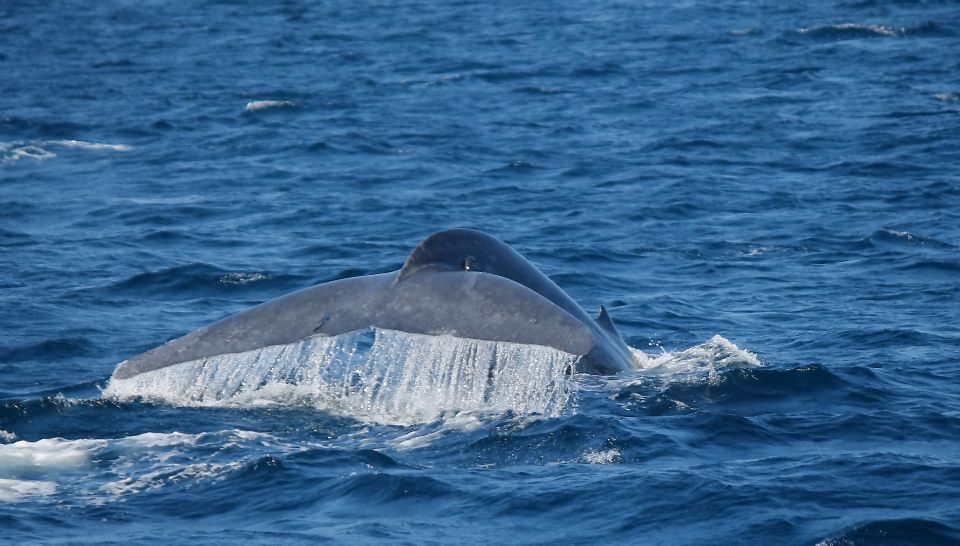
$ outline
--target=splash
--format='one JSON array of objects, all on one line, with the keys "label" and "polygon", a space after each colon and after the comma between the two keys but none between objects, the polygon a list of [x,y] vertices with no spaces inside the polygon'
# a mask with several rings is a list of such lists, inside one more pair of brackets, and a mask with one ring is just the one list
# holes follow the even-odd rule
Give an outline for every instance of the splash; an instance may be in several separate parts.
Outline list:
[{"label": "splash", "polygon": [[588,464],[596,464],[600,465],[605,464],[612,464],[620,462],[622,459],[622,454],[620,450],[614,449],[610,449],[602,451],[587,451],[582,456],[582,462]]},{"label": "splash", "polygon": [[434,336],[379,329],[373,329],[334,337],[315,337],[291,344],[267,347],[239,354],[221,355],[171,366],[122,380],[112,379],[103,395],[117,399],[142,398],[178,405],[259,405],[305,403],[368,422],[403,425],[433,421],[450,412],[487,411],[558,416],[568,409],[573,393],[568,379],[577,357],[548,347],[460,338],[448,335]]},{"label": "splash", "polygon": [[687,413],[695,411],[696,402],[683,396],[678,399],[676,393],[663,394],[678,386],[682,392],[691,387],[698,388],[723,385],[735,369],[762,367],[763,363],[754,353],[740,347],[720,335],[715,335],[705,342],[679,351],[668,351],[661,349],[661,353],[653,355],[631,347],[637,366],[636,373],[623,377],[614,377],[592,385],[606,392],[611,389],[616,392],[612,399],[626,401],[627,406],[650,414],[659,415],[666,413]]},{"label": "splash", "polygon": [[676,352],[665,351],[657,355],[651,355],[641,350],[630,348],[640,371],[649,374],[669,376],[712,375],[727,368],[741,366],[762,366],[761,360],[755,354],[738,346],[720,335],[715,335],[704,343]]}]

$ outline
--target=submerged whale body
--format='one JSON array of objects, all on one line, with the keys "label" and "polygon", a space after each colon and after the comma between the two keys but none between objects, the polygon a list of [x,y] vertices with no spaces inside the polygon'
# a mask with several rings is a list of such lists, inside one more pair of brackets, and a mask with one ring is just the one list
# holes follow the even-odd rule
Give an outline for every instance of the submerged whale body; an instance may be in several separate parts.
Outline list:
[{"label": "submerged whale body", "polygon": [[202,328],[121,363],[114,372],[113,379],[127,379],[143,373],[191,361],[292,343],[318,336],[335,336],[372,327],[418,334],[445,335],[481,340],[547,346],[577,356],[577,372],[609,375],[633,368],[634,359],[603,306],[597,319],[592,318],[562,290],[519,253],[495,237],[474,229],[451,229],[432,234],[414,249],[399,271],[332,281],[284,295]]}]

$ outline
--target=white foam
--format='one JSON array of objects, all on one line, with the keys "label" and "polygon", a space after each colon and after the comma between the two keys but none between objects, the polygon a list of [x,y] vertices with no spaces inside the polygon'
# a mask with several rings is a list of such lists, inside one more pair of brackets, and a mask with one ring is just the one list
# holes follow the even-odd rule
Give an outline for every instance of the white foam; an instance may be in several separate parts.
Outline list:
[{"label": "white foam", "polygon": [[189,195],[173,197],[135,197],[115,198],[110,200],[119,203],[131,203],[139,205],[185,205],[205,202],[207,199],[200,195]]},{"label": "white foam", "polygon": [[616,449],[608,449],[610,450],[598,451],[589,451],[583,454],[582,458],[584,463],[593,464],[610,464],[619,462],[622,458],[622,453]]},{"label": "white foam", "polygon": [[389,443],[391,447],[399,451],[404,451],[426,447],[432,444],[437,440],[453,433],[467,433],[482,429],[485,420],[492,419],[501,414],[493,411],[462,411],[445,414],[438,423],[439,428],[416,428],[396,438],[392,439]]},{"label": "white foam", "polygon": [[844,31],[855,30],[868,32],[876,35],[889,36],[899,36],[903,31],[902,29],[898,30],[893,28],[881,25],[867,25],[852,23],[844,23],[842,24],[831,25],[827,27],[818,27],[802,28],[797,31],[802,34],[820,31],[826,28],[838,31]]},{"label": "white foam", "polygon": [[68,148],[96,151],[109,151],[124,152],[129,151],[133,148],[128,145],[90,142],[78,140],[63,139],[61,140],[46,141],[50,145],[56,145]]},{"label": "white foam", "polygon": [[105,440],[67,440],[60,438],[51,438],[35,441],[18,441],[13,443],[0,445],[0,476],[10,478],[40,476],[53,472],[60,472],[84,467],[89,463],[91,453],[107,445]]},{"label": "white foam", "polygon": [[[123,380],[111,379],[103,396],[121,399],[140,398],[178,405],[263,405],[304,403],[369,422],[405,424],[433,421],[448,413],[468,411],[488,411],[555,416],[567,410],[573,392],[567,378],[576,361],[576,356],[547,347],[459,338],[448,335],[435,336],[378,329],[332,337],[316,337],[292,344],[268,347],[238,354],[222,355],[163,368]],[[374,340],[367,351],[363,349],[364,340],[372,334]]]},{"label": "white foam", "polygon": [[392,442],[392,446],[399,451],[404,451],[426,447],[430,445],[436,440],[446,435],[446,431],[442,430],[434,431],[427,433],[422,433],[418,430],[414,430],[396,439]]},{"label": "white foam", "polygon": [[661,354],[651,355],[645,352],[631,347],[631,351],[640,371],[660,375],[669,375],[699,373],[714,373],[730,367],[743,366],[759,366],[763,364],[755,354],[738,346],[720,335],[715,335],[704,343],[676,352],[663,351]]},{"label": "white foam", "polygon": [[282,100],[260,100],[256,101],[251,101],[246,104],[244,111],[247,112],[253,112],[266,109],[275,108],[292,108],[296,106],[292,101]]},{"label": "white foam", "polygon": [[238,285],[245,285],[250,283],[271,279],[269,275],[257,272],[252,273],[232,272],[220,277],[219,282],[223,285],[227,286]]},{"label": "white foam", "polygon": [[38,161],[43,161],[56,158],[57,154],[50,150],[51,147],[59,147],[92,151],[104,151],[125,152],[132,149],[129,145],[90,142],[78,140],[64,139],[52,140],[28,142],[24,141],[14,142],[0,142],[0,161],[11,163],[26,158]]},{"label": "white foam", "polygon": [[[169,484],[187,481],[220,480],[247,465],[247,460],[231,460],[234,456],[228,454],[238,447],[240,453],[251,452],[249,448],[255,445],[273,447],[272,436],[264,433],[236,429],[192,434],[176,432],[168,433],[147,433],[118,439],[110,441],[110,448],[119,451],[120,455],[112,464],[109,473],[117,477],[96,487],[98,491],[118,496],[162,488]],[[197,462],[196,449],[199,445],[207,454],[201,462]],[[222,452],[229,460],[218,460]]]},{"label": "white foam", "polygon": [[10,432],[0,429],[0,442],[4,442],[8,443],[16,440],[16,436],[14,433]]},{"label": "white foam", "polygon": [[119,445],[129,448],[151,449],[160,447],[183,446],[195,445],[200,437],[197,435],[187,434],[174,431],[170,433],[158,433],[150,432],[114,440]]},{"label": "white foam", "polygon": [[0,153],[3,161],[12,163],[24,158],[28,158],[38,161],[43,161],[55,158],[56,154],[44,148],[37,144],[11,143],[0,143]]},{"label": "white foam", "polygon": [[751,257],[765,254],[770,252],[774,249],[770,247],[752,247],[747,251],[742,253]]},{"label": "white foam", "polygon": [[244,467],[245,463],[240,460],[227,463],[196,463],[171,467],[163,466],[152,471],[134,475],[124,476],[117,480],[107,482],[100,486],[99,490],[115,496],[119,496],[159,489],[169,484],[186,481],[217,480],[223,479],[230,473]]},{"label": "white foam", "polygon": [[[17,502],[29,496],[48,496],[60,492],[96,503],[110,500],[102,494],[121,495],[151,489],[186,480],[220,479],[245,465],[247,461],[234,459],[233,450],[237,448],[246,453],[254,446],[274,447],[272,435],[239,429],[194,434],[177,432],[163,433],[148,433],[112,439],[75,439],[49,438],[32,442],[22,441],[0,446],[0,502]],[[207,453],[201,463],[196,461],[197,446]]]},{"label": "white foam", "polygon": [[26,499],[24,497],[49,496],[55,494],[57,490],[57,484],[53,482],[37,480],[20,480],[0,478],[0,502],[15,503]]},{"label": "white foam", "polygon": [[8,444],[0,444],[0,477],[13,477],[34,476],[85,468],[99,453],[108,448],[115,449],[131,455],[147,452],[157,452],[158,448],[171,448],[188,447],[211,442],[231,446],[244,442],[257,442],[263,444],[271,437],[263,433],[239,430],[229,430],[196,434],[188,434],[179,432],[161,433],[150,432],[116,439],[78,439],[48,438],[35,441],[19,441]]}]

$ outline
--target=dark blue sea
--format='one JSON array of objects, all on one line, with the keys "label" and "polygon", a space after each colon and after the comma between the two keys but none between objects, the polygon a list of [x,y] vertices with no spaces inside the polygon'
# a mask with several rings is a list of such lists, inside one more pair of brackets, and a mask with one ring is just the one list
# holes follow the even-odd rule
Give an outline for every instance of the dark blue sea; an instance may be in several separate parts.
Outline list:
[{"label": "dark blue sea", "polygon": [[[306,2],[57,0],[0,3],[0,543],[231,544],[395,543],[418,544],[959,544],[960,522],[960,6],[953,1],[673,2]],[[482,229],[518,249],[593,315],[604,304],[637,358],[637,371],[612,376],[554,375],[540,364],[558,356],[536,346],[514,347],[523,367],[510,391],[477,399],[438,391],[427,373],[385,398],[325,388],[323,381],[276,382],[262,363],[222,362],[250,382],[231,386],[171,373],[138,392],[110,382],[117,363],[199,327],[296,289],[336,279],[396,270],[424,236],[449,226]],[[464,367],[453,341],[377,331],[366,346],[409,376],[426,364]]]}]

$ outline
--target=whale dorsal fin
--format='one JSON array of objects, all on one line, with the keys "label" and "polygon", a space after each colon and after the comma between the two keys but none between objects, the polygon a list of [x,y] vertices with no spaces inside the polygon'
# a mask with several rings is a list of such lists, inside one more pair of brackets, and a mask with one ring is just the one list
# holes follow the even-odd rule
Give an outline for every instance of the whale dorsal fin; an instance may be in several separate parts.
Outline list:
[{"label": "whale dorsal fin", "polygon": [[596,320],[597,323],[605,330],[610,333],[619,337],[620,335],[615,326],[610,316],[605,307],[606,306],[600,305],[600,312]]}]

